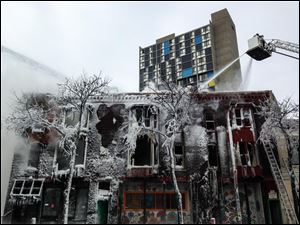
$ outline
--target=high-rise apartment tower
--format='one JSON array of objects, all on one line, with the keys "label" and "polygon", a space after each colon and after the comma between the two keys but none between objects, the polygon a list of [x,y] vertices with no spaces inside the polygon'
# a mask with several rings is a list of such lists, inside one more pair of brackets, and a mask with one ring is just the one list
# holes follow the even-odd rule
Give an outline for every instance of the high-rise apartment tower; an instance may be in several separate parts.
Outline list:
[{"label": "high-rise apartment tower", "polygon": [[[159,85],[163,80],[175,83],[182,86],[192,85],[193,86],[201,86],[223,68],[234,60],[239,57],[236,33],[236,29],[232,19],[227,10],[228,9],[224,9],[211,14],[211,20],[209,24],[177,36],[174,33],[161,38],[157,39],[155,44],[149,46],[144,48],[139,47],[139,88],[141,92],[151,81]],[[208,83],[208,87],[213,90],[236,90],[239,86],[241,82],[241,76],[240,63],[239,60],[214,80]]]}]

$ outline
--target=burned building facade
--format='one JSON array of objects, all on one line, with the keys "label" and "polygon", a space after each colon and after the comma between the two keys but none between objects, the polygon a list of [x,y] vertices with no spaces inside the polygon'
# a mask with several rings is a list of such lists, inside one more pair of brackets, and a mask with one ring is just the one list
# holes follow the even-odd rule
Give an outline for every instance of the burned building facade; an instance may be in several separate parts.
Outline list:
[{"label": "burned building facade", "polygon": [[[184,223],[209,223],[211,219],[219,223],[283,223],[289,223],[290,214],[285,211],[286,204],[280,198],[281,191],[272,172],[272,163],[264,146],[257,141],[263,120],[256,115],[256,106],[261,101],[275,98],[270,90],[257,92],[219,92],[198,94],[192,108],[191,123],[186,125],[175,138],[174,153],[176,160],[175,170],[178,184],[182,197]],[[77,147],[74,175],[69,205],[69,223],[105,224],[110,223],[178,223],[178,212],[175,192],[169,169],[169,158],[164,152],[161,138],[158,134],[141,129],[136,136],[133,135],[136,124],[143,123],[144,128],[163,129],[165,116],[163,111],[153,110],[154,105],[148,101],[150,94],[142,93],[129,93],[106,96],[97,96],[90,98],[88,108],[85,112],[83,127]],[[30,139],[26,145],[20,146],[14,157],[5,212],[3,222],[14,223],[61,223],[63,218],[63,193],[69,173],[69,157],[50,141],[51,135],[40,127],[31,130]],[[71,127],[78,123],[78,111],[63,106],[60,115],[62,122]],[[278,158],[280,148],[273,148],[272,153]],[[27,150],[29,157],[24,157]]]}]

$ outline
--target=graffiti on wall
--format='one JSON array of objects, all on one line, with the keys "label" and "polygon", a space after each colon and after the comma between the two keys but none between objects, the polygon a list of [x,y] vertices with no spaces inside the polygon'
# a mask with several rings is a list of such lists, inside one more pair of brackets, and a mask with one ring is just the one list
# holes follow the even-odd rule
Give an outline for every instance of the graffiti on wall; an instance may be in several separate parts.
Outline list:
[{"label": "graffiti on wall", "polygon": [[[262,203],[262,199],[259,193],[259,186],[256,184],[247,183],[246,188],[247,186],[247,194],[246,196],[244,183],[239,185],[239,193],[241,208],[242,220],[243,224],[258,224],[263,223],[264,219],[264,215],[263,210],[261,207]],[[223,223],[228,224],[237,223],[237,215],[236,204],[233,186],[232,185],[228,185],[224,187],[224,216],[222,219]]]},{"label": "graffiti on wall", "polygon": [[222,220],[222,223],[225,224],[229,224],[236,223],[237,221],[236,200],[235,202],[235,192],[233,186],[229,185],[231,186],[228,186],[224,187],[224,216]]},{"label": "graffiti on wall", "polygon": [[[149,224],[157,224],[162,223],[173,224],[177,224],[178,222],[178,215],[176,211],[171,211],[165,210],[167,211],[161,210],[147,210],[145,216],[146,214],[146,223]],[[123,215],[122,223],[129,224],[143,224],[144,222],[144,215],[143,211],[134,211],[126,210],[126,211]],[[188,213],[184,212],[183,214],[185,223],[191,223],[191,217]]]}]

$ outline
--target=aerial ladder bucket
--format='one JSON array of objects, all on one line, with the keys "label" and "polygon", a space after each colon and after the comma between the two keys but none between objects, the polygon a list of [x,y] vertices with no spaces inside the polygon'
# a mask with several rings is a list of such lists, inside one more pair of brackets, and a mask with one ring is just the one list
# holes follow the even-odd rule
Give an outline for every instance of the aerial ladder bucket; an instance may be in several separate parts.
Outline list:
[{"label": "aerial ladder bucket", "polygon": [[297,57],[280,52],[277,51],[277,49],[280,49],[294,53],[299,54],[299,45],[297,44],[277,39],[272,39],[267,43],[263,35],[255,34],[252,38],[248,40],[248,51],[246,52],[248,55],[256,60],[260,61],[267,58],[271,56],[273,52],[293,58],[300,60]]},{"label": "aerial ladder bucket", "polygon": [[256,34],[255,36],[248,40],[248,44],[249,50],[246,52],[248,55],[256,60],[260,61],[271,56],[272,55],[272,51],[268,49],[268,46],[262,35]]}]

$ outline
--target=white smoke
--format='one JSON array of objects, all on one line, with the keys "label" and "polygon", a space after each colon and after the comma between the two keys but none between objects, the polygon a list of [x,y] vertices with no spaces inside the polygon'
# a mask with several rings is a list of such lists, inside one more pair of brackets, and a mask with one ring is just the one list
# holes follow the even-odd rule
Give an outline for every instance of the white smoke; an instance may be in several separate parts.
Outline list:
[{"label": "white smoke", "polygon": [[[28,92],[41,92],[56,93],[57,89],[57,82],[63,82],[64,77],[57,72],[29,58],[2,46],[1,49],[1,215],[3,215],[4,206],[6,198],[8,183],[10,175],[12,158],[17,145],[22,144],[22,139],[11,132],[7,131],[5,127],[5,120],[12,111],[12,107],[15,99],[14,93],[19,96],[23,93]],[[22,153],[22,148],[18,149],[25,161],[28,154],[26,148]]]},{"label": "white smoke", "polygon": [[242,85],[241,83],[239,90],[242,91],[246,91],[248,88],[250,80],[250,76],[252,67],[253,60],[251,57],[248,62],[248,64],[244,73]]}]

